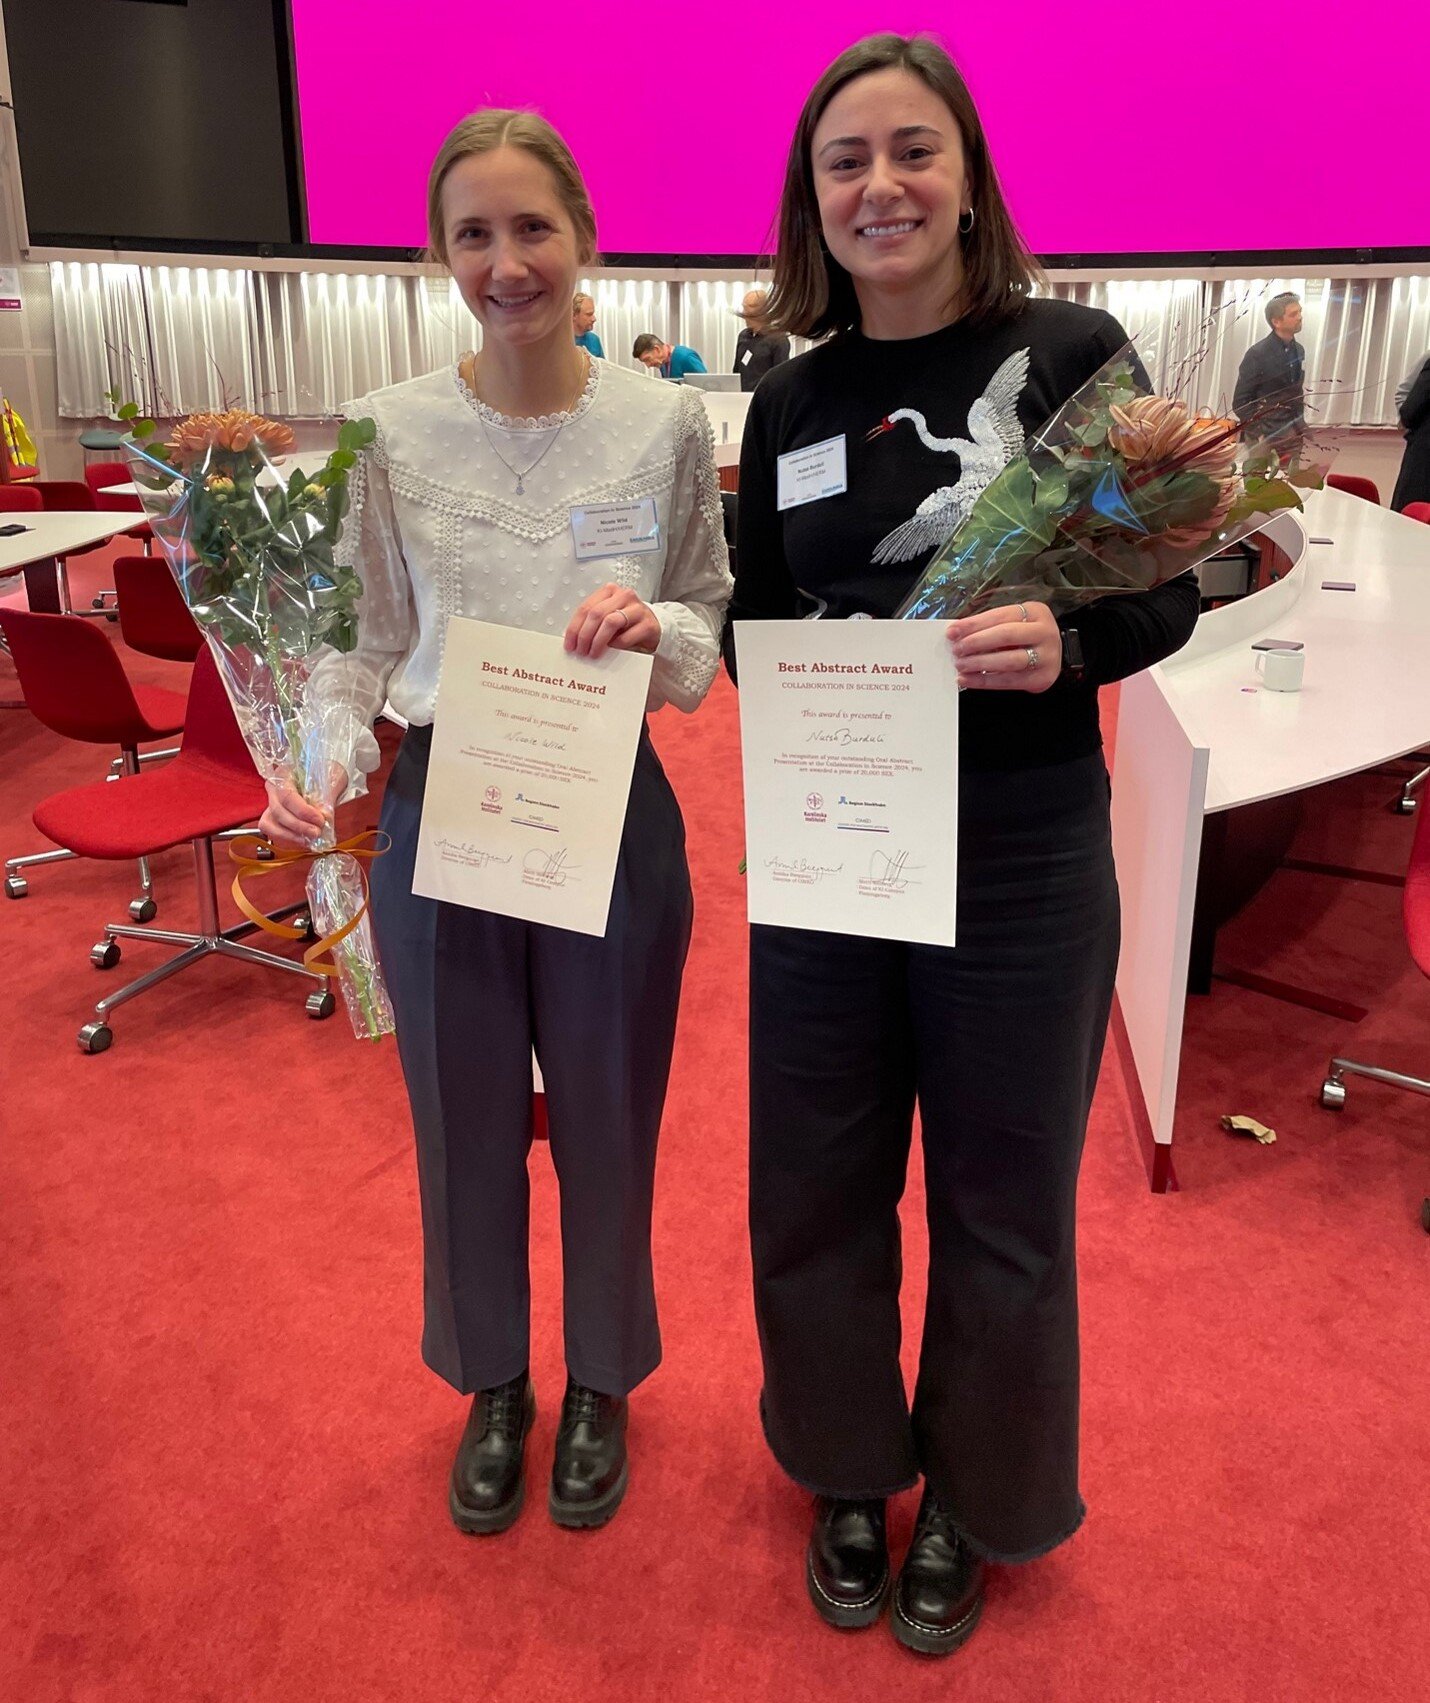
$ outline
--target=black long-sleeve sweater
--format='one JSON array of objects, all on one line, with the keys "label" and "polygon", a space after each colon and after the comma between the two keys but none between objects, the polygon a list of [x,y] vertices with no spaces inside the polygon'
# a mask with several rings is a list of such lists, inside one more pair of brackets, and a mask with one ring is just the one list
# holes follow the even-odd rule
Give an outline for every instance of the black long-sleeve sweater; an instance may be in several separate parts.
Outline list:
[{"label": "black long-sleeve sweater", "polygon": [[[822,618],[892,616],[938,544],[936,519],[910,527],[922,502],[980,469],[979,441],[995,444],[997,418],[1015,409],[1017,423],[1029,437],[1126,342],[1126,335],[1111,315],[1062,301],[1037,299],[1005,326],[975,329],[960,322],[915,340],[875,341],[854,333],[820,346],[769,372],[753,398],[742,442],[736,581],[726,632],[726,658],[733,674],[733,624],[744,618],[793,618],[811,607],[801,592],[827,604]],[[1196,582],[1186,575],[1149,593],[1106,598],[1062,619],[1078,630],[1087,669],[1081,683],[1064,678],[1046,693],[971,690],[961,697],[960,762],[968,770],[1019,769],[1072,760],[1101,747],[1096,688],[1144,669],[1179,649],[1192,633],[1199,606]],[[843,435],[846,447],[848,491],[781,512],[776,507],[778,457]],[[868,432],[904,408],[920,413],[924,429],[906,418],[868,442]],[[875,561],[876,550],[897,533],[881,554],[914,551],[903,559]],[[947,445],[929,448],[925,436]]]}]

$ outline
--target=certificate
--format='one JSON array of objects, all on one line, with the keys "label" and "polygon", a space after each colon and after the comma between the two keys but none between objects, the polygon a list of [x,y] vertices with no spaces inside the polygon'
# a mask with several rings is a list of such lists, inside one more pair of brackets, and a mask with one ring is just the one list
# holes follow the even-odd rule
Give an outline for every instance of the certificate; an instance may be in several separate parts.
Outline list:
[{"label": "certificate", "polygon": [[927,621],[750,621],[735,626],[744,778],[749,921],[947,946],[955,944],[957,849],[958,691],[944,623]]},{"label": "certificate", "polygon": [[415,894],[597,936],[604,936],[652,666],[650,655],[611,650],[595,661],[565,652],[561,638],[454,616],[448,624],[412,888]]}]

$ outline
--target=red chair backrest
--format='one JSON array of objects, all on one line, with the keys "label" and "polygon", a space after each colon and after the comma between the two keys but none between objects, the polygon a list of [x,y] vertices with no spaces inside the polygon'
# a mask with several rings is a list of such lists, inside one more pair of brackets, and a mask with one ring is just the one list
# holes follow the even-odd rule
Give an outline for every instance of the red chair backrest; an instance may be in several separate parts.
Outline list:
[{"label": "red chair backrest", "polygon": [[1406,516],[1412,519],[1430,525],[1430,502],[1414,502],[1406,505],[1401,512]]},{"label": "red chair backrest", "polygon": [[181,760],[192,759],[207,763],[251,781],[257,772],[253,759],[243,739],[210,645],[206,642],[199,647],[192,673],[181,750]]},{"label": "red chair backrest", "polygon": [[0,484],[0,511],[20,512],[25,511],[40,511],[44,508],[43,496],[30,485],[20,485]]},{"label": "red chair backrest", "polygon": [[141,510],[143,505],[138,496],[125,493],[106,493],[105,487],[133,481],[132,472],[124,462],[110,461],[91,464],[84,469],[84,482],[92,493],[97,507],[102,510],[126,511]]},{"label": "red chair backrest", "polygon": [[100,627],[70,615],[42,614],[0,607],[0,623],[12,655],[27,707],[44,725],[65,736],[92,743],[130,746],[152,736],[115,650]]},{"label": "red chair backrest", "polygon": [[60,512],[94,511],[98,506],[91,488],[82,481],[49,481],[35,480],[30,488],[41,493],[45,510]]},{"label": "red chair backrest", "polygon": [[192,662],[204,640],[186,605],[166,561],[159,557],[132,555],[115,558],[113,569],[120,626],[125,641],[132,649],[169,660]]},{"label": "red chair backrest", "polygon": [[1377,485],[1370,479],[1354,475],[1330,474],[1326,477],[1328,486],[1360,498],[1378,505],[1381,500]]}]

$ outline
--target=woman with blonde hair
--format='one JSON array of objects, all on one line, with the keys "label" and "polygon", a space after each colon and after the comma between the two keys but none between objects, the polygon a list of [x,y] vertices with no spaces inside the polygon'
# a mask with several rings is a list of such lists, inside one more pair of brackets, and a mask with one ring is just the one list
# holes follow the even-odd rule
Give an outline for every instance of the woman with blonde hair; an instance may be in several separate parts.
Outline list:
[{"label": "woman with blonde hair", "polygon": [[[385,790],[381,819],[392,849],[373,866],[372,913],[393,1002],[416,1135],[425,1250],[424,1359],[472,1403],[448,1485],[451,1517],[464,1532],[504,1531],[522,1509],[524,1449],[535,1406],[529,1371],[528,1189],[533,1047],[545,1081],[551,1150],[561,1192],[566,1384],[548,1498],[552,1518],[566,1527],[600,1526],[615,1513],[627,1488],[627,1397],[661,1358],[649,1245],[654,1166],[692,910],[681,813],[646,733],[640,741],[606,934],[599,939],[414,896],[412,877],[446,623],[457,615],[564,636],[567,651],[598,658],[609,646],[653,655],[650,706],[695,710],[712,681],[730,583],[710,429],[698,394],[683,387],[658,387],[577,347],[571,333],[576,279],[596,258],[595,215],[575,161],[555,129],[532,113],[491,110],[454,128],[432,164],[428,202],[430,241],[483,332],[481,350],[440,371],[355,399],[344,411],[376,420],[378,441],[356,470],[348,533],[365,586],[359,651],[344,661],[354,710],[350,757],[326,801],[273,785],[263,827],[275,837],[306,840],[321,827],[333,798],[378,766],[370,725],[387,698],[410,724]],[[570,512],[593,503],[652,501],[659,549],[577,561]]]}]

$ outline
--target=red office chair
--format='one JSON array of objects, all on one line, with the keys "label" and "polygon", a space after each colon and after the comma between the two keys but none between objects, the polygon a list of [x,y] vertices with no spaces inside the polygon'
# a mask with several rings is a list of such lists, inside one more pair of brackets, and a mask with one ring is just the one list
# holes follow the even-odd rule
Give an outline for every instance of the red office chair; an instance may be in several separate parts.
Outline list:
[{"label": "red office chair", "polygon": [[[173,735],[184,727],[185,698],[177,691],[131,684],[111,643],[103,633],[64,616],[0,608],[0,624],[12,656],[28,707],[39,721],[56,733],[89,743],[120,746],[123,773],[134,775],[140,770],[138,744]],[[29,885],[20,871],[28,867],[52,863],[83,855],[60,839],[61,850],[6,860],[5,893],[11,900],[26,897]],[[146,922],[156,914],[148,859],[137,853],[142,893],[128,908],[136,921]]]},{"label": "red office chair", "polygon": [[[42,498],[29,486],[0,483],[0,512],[24,512],[37,511],[43,508]],[[8,651],[8,643],[0,633],[0,650]],[[7,703],[6,708],[18,706]]]},{"label": "red office chair", "polygon": [[1401,512],[1409,518],[1430,525],[1430,502],[1415,502],[1406,505]]},{"label": "red office chair", "polygon": [[[1403,897],[1404,928],[1412,959],[1422,973],[1430,978],[1430,811],[1421,811],[1418,818]],[[1328,1075],[1321,1088],[1320,1103],[1328,1109],[1341,1110],[1346,1102],[1345,1075],[1357,1075],[1430,1097],[1430,1080],[1335,1056],[1331,1061]],[[1430,1234],[1430,1196],[1422,1202],[1421,1223]]]},{"label": "red office chair", "polygon": [[[139,496],[106,491],[105,487],[132,481],[132,472],[124,462],[106,461],[87,466],[84,471],[84,480],[94,496],[96,506],[102,511],[144,511]],[[126,536],[142,544],[147,554],[154,540],[152,531],[147,525]]]},{"label": "red office chair", "polygon": [[1328,487],[1339,490],[1375,504],[1380,505],[1381,500],[1378,488],[1372,480],[1359,476],[1343,474],[1327,474],[1327,483]]},{"label": "red office chair", "polygon": [[193,662],[204,641],[165,560],[151,555],[119,556],[114,563],[120,629],[126,644],[132,649],[164,660]]},{"label": "red office chair", "polygon": [[[68,790],[42,801],[34,811],[35,825],[51,838],[90,858],[121,859],[151,854],[188,841],[193,845],[201,929],[196,933],[109,924],[90,954],[96,969],[109,970],[120,960],[120,939],[155,940],[184,947],[182,951],[95,1005],[95,1018],[78,1031],[80,1049],[90,1053],[106,1051],[113,1039],[107,1020],[115,1008],[214,952],[302,976],[311,986],[305,1008],[314,1019],[330,1016],[336,1004],[326,978],[298,961],[240,943],[257,925],[248,921],[228,929],[220,929],[212,840],[254,821],[263,810],[267,795],[240,733],[210,650],[204,645],[194,666],[181,753],[158,771]],[[301,900],[272,914],[289,917],[307,908]],[[94,631],[67,621],[70,631]]]},{"label": "red office chair", "polygon": [[[45,510],[53,512],[95,512],[107,506],[99,502],[90,486],[83,481],[66,481],[34,480],[30,487],[41,494]],[[118,619],[111,599],[115,596],[112,589],[95,594],[90,610],[74,610],[70,593],[66,556],[57,560],[61,607],[64,612],[79,614],[91,618]],[[81,556],[109,548],[109,540],[102,540],[97,543],[72,550],[68,556]],[[136,500],[132,507],[142,507]]]}]

